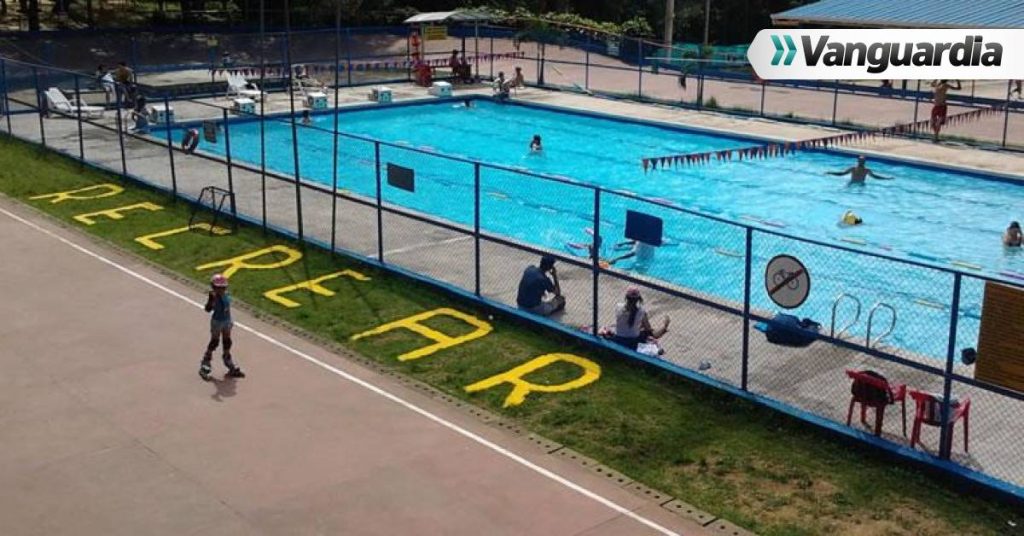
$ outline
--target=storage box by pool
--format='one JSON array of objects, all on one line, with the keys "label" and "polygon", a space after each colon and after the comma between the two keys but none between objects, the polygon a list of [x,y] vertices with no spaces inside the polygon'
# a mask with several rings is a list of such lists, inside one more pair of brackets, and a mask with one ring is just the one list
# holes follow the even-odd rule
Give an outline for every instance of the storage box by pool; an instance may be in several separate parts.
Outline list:
[{"label": "storage box by pool", "polygon": [[450,97],[452,94],[452,87],[449,82],[441,81],[436,81],[432,85],[428,90],[428,94],[439,97]]},{"label": "storage box by pool", "polygon": [[371,101],[382,103],[392,103],[392,90],[386,86],[372,87],[369,97]]},{"label": "storage box by pool", "polygon": [[327,95],[322,92],[314,92],[307,94],[306,99],[307,107],[313,110],[326,110],[328,105]]},{"label": "storage box by pool", "polygon": [[233,112],[237,114],[255,114],[255,102],[253,99],[245,98],[237,98],[233,100]]},{"label": "storage box by pool", "polygon": [[154,104],[149,106],[149,121],[154,124],[165,124],[174,122],[174,110],[172,106],[161,104]]}]

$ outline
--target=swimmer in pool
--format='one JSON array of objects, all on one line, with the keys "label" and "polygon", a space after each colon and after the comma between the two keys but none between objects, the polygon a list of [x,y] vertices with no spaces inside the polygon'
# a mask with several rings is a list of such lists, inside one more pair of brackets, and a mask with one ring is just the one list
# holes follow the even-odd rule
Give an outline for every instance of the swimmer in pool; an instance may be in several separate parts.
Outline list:
[{"label": "swimmer in pool", "polygon": [[869,177],[880,180],[892,180],[893,178],[880,175],[874,172],[866,166],[866,156],[860,155],[857,160],[857,164],[854,166],[842,171],[827,172],[827,174],[835,176],[841,176],[849,174],[850,178],[849,184],[864,184]]},{"label": "swimmer in pool", "polygon": [[302,114],[302,119],[301,121],[303,125],[308,126],[312,124],[312,119],[309,110],[304,110]]},{"label": "swimmer in pool", "polygon": [[532,139],[530,143],[530,149],[531,153],[539,153],[543,151],[541,136],[535,134]]},{"label": "swimmer in pool", "polygon": [[856,213],[851,210],[847,210],[844,214],[841,219],[841,224],[848,226],[854,226],[862,224],[863,220]]},{"label": "swimmer in pool", "polygon": [[1024,242],[1024,237],[1019,222],[1013,220],[1009,225],[1003,235],[1003,245],[1009,247],[1021,247]]}]

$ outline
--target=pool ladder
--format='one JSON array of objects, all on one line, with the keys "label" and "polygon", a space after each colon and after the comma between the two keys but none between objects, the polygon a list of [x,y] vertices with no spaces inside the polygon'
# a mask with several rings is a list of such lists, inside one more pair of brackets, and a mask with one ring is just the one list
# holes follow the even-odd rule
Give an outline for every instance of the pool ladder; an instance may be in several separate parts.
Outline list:
[{"label": "pool ladder", "polygon": [[[861,301],[856,297],[847,293],[840,293],[834,300],[832,308],[830,334],[832,338],[843,338],[859,321],[862,310]],[[869,311],[865,341],[865,347],[871,348],[873,344],[878,345],[893,332],[897,319],[897,314],[895,308],[885,302],[876,302]],[[853,319],[841,327],[837,333],[836,328],[836,322],[838,307],[845,301],[852,301],[856,307]],[[874,325],[874,317],[879,310],[888,310],[890,314],[890,325],[872,341],[872,333]]]}]

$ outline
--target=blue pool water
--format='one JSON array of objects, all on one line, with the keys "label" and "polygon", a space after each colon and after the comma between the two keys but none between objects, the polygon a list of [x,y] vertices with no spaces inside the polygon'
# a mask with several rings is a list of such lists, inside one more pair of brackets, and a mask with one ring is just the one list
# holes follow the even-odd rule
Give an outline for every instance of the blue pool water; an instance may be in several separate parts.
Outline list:
[{"label": "blue pool water", "polygon": [[[470,108],[448,102],[341,112],[340,131],[408,146],[572,179],[667,202],[725,219],[842,246],[956,268],[952,261],[983,267],[978,273],[1024,272],[1024,257],[1002,247],[999,236],[1010,220],[1024,219],[1024,187],[962,173],[871,161],[868,167],[895,180],[848,186],[846,179],[824,174],[853,165],[851,156],[812,151],[784,158],[711,165],[645,173],[640,164],[643,157],[749,146],[752,141],[524,106],[475,101]],[[757,309],[776,310],[763,291],[764,263],[775,254],[790,253],[804,260],[813,278],[810,299],[793,314],[814,318],[828,326],[833,300],[842,291],[856,296],[865,304],[861,319],[851,332],[864,339],[868,310],[876,301],[892,304],[899,313],[895,331],[885,341],[898,349],[944,358],[947,351],[953,276],[946,273],[762,233],[754,233],[752,303]],[[660,248],[645,274],[736,303],[743,299],[745,231],[741,228],[605,192],[601,200],[601,232],[606,238],[603,257],[616,256],[611,244],[622,238],[626,209],[641,210],[665,218],[665,235],[675,244]],[[481,227],[486,231],[548,247],[565,248],[568,242],[586,242],[593,219],[593,192],[584,188],[535,179],[507,171],[482,168]],[[383,145],[380,160],[416,169],[416,193],[383,186],[384,200],[470,226],[473,222],[473,169],[471,164]],[[340,138],[338,188],[373,197],[376,190],[373,143]],[[331,133],[299,127],[302,178],[332,184]],[[975,345],[984,283],[968,277],[963,289],[957,348]],[[289,123],[267,122],[267,168],[294,174]],[[259,125],[255,121],[231,124],[232,158],[253,163],[260,161]],[[846,210],[855,210],[866,223],[853,229],[837,224]],[[543,136],[544,154],[529,155],[528,145],[533,133]],[[314,116],[315,127],[333,129],[333,115]],[[200,150],[224,154],[223,137],[217,145],[202,141]],[[889,322],[881,312],[872,330],[876,336]],[[616,266],[631,270],[630,260]]]}]

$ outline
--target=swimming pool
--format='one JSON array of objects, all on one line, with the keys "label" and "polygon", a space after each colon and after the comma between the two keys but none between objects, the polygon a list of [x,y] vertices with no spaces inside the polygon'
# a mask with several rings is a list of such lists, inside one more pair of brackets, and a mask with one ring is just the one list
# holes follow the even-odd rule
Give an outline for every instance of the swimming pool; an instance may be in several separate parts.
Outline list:
[{"label": "swimming pool", "polygon": [[[436,152],[549,174],[661,200],[727,220],[856,249],[935,263],[952,268],[975,265],[990,273],[1024,272],[1024,257],[1001,247],[1000,234],[1008,221],[1022,218],[1015,208],[1024,206],[1024,187],[971,174],[889,162],[868,162],[874,171],[897,179],[850,186],[845,179],[824,174],[852,166],[852,157],[832,152],[803,152],[790,157],[648,172],[639,165],[643,157],[741,147],[756,143],[745,139],[522,105],[503,105],[476,99],[470,108],[450,101],[413,105],[341,111],[340,131]],[[852,332],[864,336],[867,310],[877,301],[894,305],[900,316],[889,342],[896,347],[936,357],[946,356],[953,276],[947,273],[756,232],[752,250],[755,258],[751,305],[761,309],[777,310],[760,289],[764,261],[778,253],[794,253],[806,263],[814,278],[811,298],[794,313],[828,324],[834,299],[841,291],[857,296],[865,306],[864,316]],[[741,228],[605,192],[601,199],[601,234],[606,237],[603,257],[616,256],[611,244],[622,238],[626,209],[640,210],[665,218],[665,234],[674,244],[661,248],[645,274],[735,302],[743,299],[745,231]],[[589,240],[585,230],[593,225],[593,191],[486,167],[481,172],[481,229],[554,249]],[[415,194],[384,185],[383,200],[472,226],[473,220],[473,165],[391,146],[381,146],[381,160],[416,169]],[[339,141],[338,188],[370,196],[376,195],[374,144],[342,137]],[[332,134],[299,127],[301,174],[305,180],[332,184]],[[974,346],[977,337],[983,284],[967,278],[962,294],[957,347]],[[267,168],[288,174],[294,173],[289,123],[267,122]],[[260,161],[259,125],[251,121],[231,124],[232,158],[253,163]],[[847,229],[837,224],[845,210],[855,210],[865,224]],[[544,154],[529,155],[528,142],[535,133],[543,136]],[[333,115],[314,116],[315,127],[333,129]],[[223,139],[219,144],[201,143],[200,150],[224,154]]]}]

